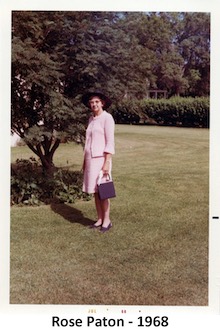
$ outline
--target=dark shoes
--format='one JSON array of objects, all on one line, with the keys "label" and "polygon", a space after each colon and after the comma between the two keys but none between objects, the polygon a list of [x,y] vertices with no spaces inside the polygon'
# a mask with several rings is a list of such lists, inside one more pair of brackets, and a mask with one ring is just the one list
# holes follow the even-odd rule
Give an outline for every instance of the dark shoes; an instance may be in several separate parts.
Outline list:
[{"label": "dark shoes", "polygon": [[93,224],[88,227],[91,229],[98,229],[102,226],[100,225],[98,225],[98,226],[94,224]]},{"label": "dark shoes", "polygon": [[107,227],[102,227],[104,226],[101,227],[100,232],[104,233],[109,230],[112,226],[112,225],[111,221]]},{"label": "dark shoes", "polygon": [[100,232],[103,233],[107,232],[112,226],[112,224],[111,221],[107,227],[104,227],[100,225],[98,226],[94,224],[89,226],[90,229],[100,229]]}]

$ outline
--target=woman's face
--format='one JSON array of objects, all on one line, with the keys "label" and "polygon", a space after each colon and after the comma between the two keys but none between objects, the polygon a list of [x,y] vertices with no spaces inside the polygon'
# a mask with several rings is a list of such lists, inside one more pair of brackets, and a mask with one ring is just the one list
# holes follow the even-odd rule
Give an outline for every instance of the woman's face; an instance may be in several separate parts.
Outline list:
[{"label": "woman's face", "polygon": [[103,111],[104,102],[103,104],[103,102],[99,97],[96,96],[92,97],[89,101],[89,105],[94,114],[98,114]]}]

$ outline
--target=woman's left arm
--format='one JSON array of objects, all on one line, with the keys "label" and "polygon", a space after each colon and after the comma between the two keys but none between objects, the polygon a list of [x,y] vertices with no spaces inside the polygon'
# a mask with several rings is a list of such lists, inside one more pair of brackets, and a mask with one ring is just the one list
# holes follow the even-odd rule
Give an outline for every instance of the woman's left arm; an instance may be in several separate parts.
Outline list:
[{"label": "woman's left arm", "polygon": [[113,115],[108,115],[108,116],[105,121],[105,128],[104,126],[105,132],[105,150],[104,148],[105,161],[102,169],[104,173],[109,173],[110,171],[110,166],[112,158],[112,154],[116,153],[115,152],[114,136],[115,124],[114,120],[112,116]]},{"label": "woman's left arm", "polygon": [[110,173],[110,168],[112,167],[110,167],[112,156],[112,154],[108,153],[103,154],[105,155],[105,159],[102,169],[103,173],[106,174]]},{"label": "woman's left arm", "polygon": [[115,123],[113,118],[112,115],[108,114],[108,115],[106,118],[104,126],[105,142],[104,154],[105,153],[109,154],[107,153],[114,154],[115,152],[115,146],[114,137]]}]

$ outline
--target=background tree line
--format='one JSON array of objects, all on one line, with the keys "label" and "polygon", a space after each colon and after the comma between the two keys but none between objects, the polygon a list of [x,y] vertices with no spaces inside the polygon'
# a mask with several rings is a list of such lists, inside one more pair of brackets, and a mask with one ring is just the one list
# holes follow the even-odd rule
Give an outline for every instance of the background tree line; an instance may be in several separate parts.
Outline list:
[{"label": "background tree line", "polygon": [[146,97],[147,89],[166,89],[169,96],[209,96],[210,48],[210,17],[208,13],[174,13],[114,12],[52,12],[14,11],[12,15],[12,132],[17,133],[40,159],[44,168],[49,172],[53,166],[53,156],[61,141],[70,139],[82,144],[88,112],[80,103],[81,95],[90,88],[99,89],[109,94],[115,103],[119,102],[123,98],[140,100]]}]

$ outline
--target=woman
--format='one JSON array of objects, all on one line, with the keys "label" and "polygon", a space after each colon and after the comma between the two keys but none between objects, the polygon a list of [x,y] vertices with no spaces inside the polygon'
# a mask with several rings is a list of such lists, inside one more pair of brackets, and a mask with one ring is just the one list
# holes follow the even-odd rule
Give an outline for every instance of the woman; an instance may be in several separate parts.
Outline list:
[{"label": "woman", "polygon": [[97,190],[97,182],[101,169],[103,172],[104,176],[111,173],[112,163],[112,156],[115,152],[114,143],[114,132],[115,124],[112,115],[105,111],[111,104],[111,100],[106,96],[99,92],[90,92],[83,95],[82,100],[83,104],[90,108],[92,112],[92,116],[90,117],[86,133],[86,139],[84,151],[84,156],[83,171],[84,175],[83,184],[83,191],[87,193],[94,193],[95,203],[97,214],[97,222],[90,227],[93,228],[99,228],[103,233],[109,230],[112,226],[110,218],[110,199],[100,200]]}]

